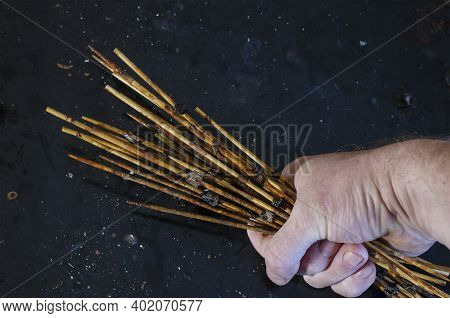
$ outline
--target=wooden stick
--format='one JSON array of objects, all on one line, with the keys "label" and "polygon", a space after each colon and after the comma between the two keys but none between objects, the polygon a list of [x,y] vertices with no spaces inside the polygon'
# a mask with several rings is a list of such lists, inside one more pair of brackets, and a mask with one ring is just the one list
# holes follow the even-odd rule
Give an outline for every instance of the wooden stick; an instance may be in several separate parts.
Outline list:
[{"label": "wooden stick", "polygon": [[[92,128],[60,112],[50,107],[46,107],[46,111],[54,116],[74,125],[86,131],[111,143],[110,148],[116,149],[119,147],[125,150],[129,153],[139,157],[157,164],[162,167],[174,173],[178,174],[182,172],[182,171],[164,160],[160,159],[153,154],[146,152],[144,148],[138,145],[133,144],[129,142],[126,142],[118,138],[104,132]],[[180,165],[184,168],[191,169],[195,168],[195,167],[186,162],[184,162],[175,158],[174,162]],[[170,160],[174,159],[169,157]],[[75,133],[74,136],[78,136]],[[64,131],[68,132],[69,130]]]},{"label": "wooden stick", "polygon": [[420,269],[428,273],[433,275],[438,278],[440,282],[444,281],[444,286],[446,282],[450,282],[450,280],[445,276],[435,271],[428,266],[410,257],[408,257],[390,248],[379,241],[373,241],[372,243],[377,246],[386,250],[389,252],[394,256],[404,261],[408,264],[415,266]]},{"label": "wooden stick", "polygon": [[[204,187],[215,193],[228,199],[231,201],[236,203],[248,209],[253,212],[258,216],[262,214],[263,210],[259,209],[253,205],[246,202],[246,201],[239,198],[213,185],[203,181],[201,184]],[[260,220],[265,224],[269,226],[277,229],[280,228],[280,227],[269,221],[258,219],[259,220]],[[251,217],[251,214],[249,213],[248,217]]]},{"label": "wooden stick", "polygon": [[[243,145],[233,136],[229,133],[210,117],[202,110],[198,107],[196,107],[195,110],[200,116],[208,122],[226,138],[238,148],[246,155],[259,165],[270,174],[274,173],[273,169],[269,166],[257,156],[254,154],[247,148]],[[282,192],[289,192],[285,194],[293,195],[295,200],[296,195],[295,191],[294,191],[289,187],[282,187],[279,182],[277,182],[271,178],[268,178],[268,182]]]},{"label": "wooden stick", "polygon": [[193,196],[197,196],[203,192],[203,191],[187,183],[179,184],[169,181],[165,178],[159,177],[159,178],[154,175],[149,174],[133,168],[125,163],[117,161],[105,156],[101,155],[99,157],[104,160],[123,169],[140,176],[151,181],[158,182],[166,186]]},{"label": "wooden stick", "polygon": [[[188,121],[174,112],[171,108],[166,106],[164,103],[129,76],[125,76],[121,70],[113,63],[94,49],[90,49],[101,58],[106,64],[110,65],[114,76],[154,104],[168,113],[172,117],[186,127],[191,127],[191,121]],[[247,180],[248,186],[253,187],[253,189],[273,202],[276,199],[271,196],[269,192],[263,190]],[[115,90],[107,86],[105,89],[123,101],[126,102],[119,94],[114,93]],[[217,165],[222,169],[227,169],[228,167],[219,161],[213,163]],[[200,148],[196,149],[202,156],[210,153]],[[119,57],[127,59],[119,50],[118,53]],[[207,159],[211,161],[212,156],[206,156]],[[186,142],[186,139],[181,139],[182,142]],[[179,139],[180,135],[174,135]],[[130,101],[126,96],[122,96]],[[287,216],[290,211],[286,211]],[[166,129],[163,126],[159,125],[164,129]],[[169,133],[173,134],[174,130]],[[145,113],[144,116],[148,117]],[[234,171],[231,168],[230,171]]]},{"label": "wooden stick", "polygon": [[394,298],[399,298],[398,296],[394,294],[390,294],[388,291],[387,286],[380,280],[376,280],[374,284],[376,288],[377,288],[389,297]]},{"label": "wooden stick", "polygon": [[98,169],[120,177],[126,181],[130,181],[147,187],[165,193],[206,209],[227,217],[238,220],[242,222],[250,224],[255,226],[255,222],[251,222],[247,219],[236,214],[230,213],[223,209],[212,206],[197,199],[183,193],[175,191],[163,186],[157,184],[157,183],[131,176],[116,169],[109,167],[88,159],[73,155],[70,155],[71,158],[81,162],[85,164]]},{"label": "wooden stick", "polygon": [[201,117],[207,121],[217,130],[223,135],[238,148],[249,157],[267,171],[271,173],[275,171],[270,167],[244,146],[234,137],[230,134],[204,112],[198,107],[196,107],[195,110]]},{"label": "wooden stick", "polygon": [[254,226],[250,226],[246,224],[219,219],[194,213],[176,210],[163,207],[152,204],[146,204],[133,201],[127,201],[129,204],[154,210],[165,213],[170,214],[181,216],[188,218],[200,220],[207,222],[219,224],[231,227],[236,228],[261,232],[265,234],[272,234],[275,232]]},{"label": "wooden stick", "polygon": [[[234,186],[228,182],[219,178],[213,176],[207,175],[203,177],[231,191],[240,195],[244,198],[266,210],[273,213],[276,215],[282,213],[284,212],[282,211],[277,211],[275,207],[272,205],[268,204],[264,201]],[[276,223],[280,225],[284,225],[284,221],[282,221],[278,219],[276,219]]]},{"label": "wooden stick", "polygon": [[[203,191],[190,185],[191,184],[185,183],[181,184],[182,186],[161,180],[150,175],[137,170],[125,164],[103,156],[99,157],[111,163],[136,174],[144,177],[149,180],[158,182],[175,189],[179,191],[185,192],[192,195],[201,194]],[[205,182],[200,181],[200,184],[206,188],[247,208],[253,211],[258,215],[262,212],[255,207],[245,203],[243,200],[231,195],[224,191]],[[236,206],[235,205],[233,210],[238,212],[243,215],[250,217],[252,217],[252,215],[246,211]],[[279,229],[279,227],[270,222],[263,220],[258,219],[258,223],[263,223],[273,228]],[[188,192],[183,188],[187,188]],[[230,207],[230,204],[227,206]]]},{"label": "wooden stick", "polygon": [[[175,137],[190,148],[219,168],[234,177],[238,179],[243,183],[273,203],[276,198],[249,180],[241,176],[235,171],[195,144],[182,135],[174,126],[146,109],[120,92],[107,85],[105,89],[144,116]],[[287,219],[290,215],[287,213],[278,215],[282,218]]]},{"label": "wooden stick", "polygon": [[414,260],[418,261],[424,264],[425,264],[436,271],[441,272],[441,274],[448,276],[449,276],[450,272],[450,267],[445,266],[432,263],[426,260],[419,257],[415,257]]},{"label": "wooden stick", "polygon": [[[427,293],[418,287],[412,284],[400,276],[393,273],[392,277],[386,276],[383,277],[386,281],[394,283],[395,282],[399,283],[397,285],[402,287],[403,288],[410,294],[415,298],[423,298],[419,291],[421,291],[425,293]],[[388,272],[389,275],[392,272]]]},{"label": "wooden stick", "polygon": [[62,132],[69,134],[78,138],[97,147],[110,153],[118,157],[145,169],[150,172],[167,179],[175,183],[182,185],[186,182],[178,178],[174,178],[169,175],[163,171],[160,170],[148,165],[129,155],[128,155],[109,147],[103,142],[97,138],[89,136],[79,132],[63,127]]},{"label": "wooden stick", "polygon": [[133,120],[140,124],[142,126],[146,127],[147,129],[151,129],[155,128],[153,127],[142,118],[135,115],[127,112],[126,114]]},{"label": "wooden stick", "polygon": [[125,137],[128,141],[133,140],[140,143],[145,147],[160,153],[163,154],[165,153],[164,149],[160,146],[156,144],[142,138],[135,134],[128,131],[123,130],[100,121],[84,116],[82,116],[82,119],[95,125],[110,131],[116,134],[117,135]]},{"label": "wooden stick", "polygon": [[392,263],[391,259],[387,258],[383,254],[377,253],[373,257],[369,257],[369,259],[379,266],[387,270],[393,275],[397,274],[411,283],[421,288],[427,292],[436,296],[443,298],[448,298],[448,295],[434,286],[426,282],[421,279],[416,277],[409,274],[409,270],[405,271],[403,270],[395,264]]},{"label": "wooden stick", "polygon": [[90,133],[115,145],[124,149],[131,152],[135,152],[137,147],[138,150],[143,150],[143,149],[135,145],[130,144],[129,142],[125,142],[102,131],[94,129],[66,115],[48,106],[45,111],[62,120],[72,124],[77,127]]},{"label": "wooden stick", "polygon": [[167,113],[172,117],[182,124],[183,126],[187,127],[188,125],[185,119],[181,116],[175,113],[175,107],[168,104],[161,100],[153,94],[129,75],[124,73],[120,68],[111,61],[94,49],[93,50],[94,54],[98,55],[102,61],[106,64],[110,66],[109,69],[112,75],[120,81],[148,100],[153,104]]},{"label": "wooden stick", "polygon": [[[177,189],[175,190],[183,191],[177,185],[173,185],[162,180],[155,179],[149,175],[144,175],[138,171],[124,164],[120,164],[120,163],[104,157],[109,162],[119,166],[126,169],[126,170],[134,172],[139,175],[143,176],[150,180],[159,182],[165,185]],[[68,129],[64,127],[63,132],[71,134],[79,138],[92,143],[99,142],[99,140],[96,140],[85,135],[72,130]],[[238,198],[234,197],[223,191],[218,191],[221,189],[216,188],[211,185],[207,185],[207,188],[225,197],[230,198],[234,201],[242,205],[242,203]],[[263,223],[274,228],[280,228],[275,225],[271,223],[264,220],[258,220],[258,223]],[[183,182],[182,185],[187,188],[191,191],[195,192],[194,188]],[[245,215],[250,216],[250,214],[247,215],[245,210],[240,209],[239,212]],[[201,184],[206,186],[206,183]],[[187,194],[193,194],[192,192]],[[248,208],[250,206],[245,206]]]},{"label": "wooden stick", "polygon": [[88,47],[94,55],[93,56],[97,61],[101,61],[101,63],[107,66],[106,68],[112,72],[118,72],[120,71],[118,67],[113,62],[109,60],[97,50],[91,46],[89,44]]},{"label": "wooden stick", "polygon": [[[123,72],[113,63],[108,60],[96,50],[92,50],[110,65],[112,65],[113,75],[154,104],[168,113],[173,118],[187,128],[199,138],[205,137],[208,144],[211,145],[215,142],[212,136],[205,131],[194,119],[187,114],[180,115],[176,114],[173,110],[165,106],[164,103],[149,92],[129,76],[124,76]],[[135,72],[142,78],[163,97],[167,99],[168,95],[164,92],[147,76],[119,50],[115,49],[115,53]],[[234,160],[234,164],[238,165],[241,169],[245,169],[239,160]],[[175,103],[169,97],[171,106],[175,106]],[[271,181],[272,185],[276,185],[272,179]],[[230,160],[237,159],[230,156]],[[286,200],[291,201],[288,196]],[[228,153],[229,156],[232,153]]]},{"label": "wooden stick", "polygon": [[175,106],[175,101],[166,93],[155,83],[140,69],[130,60],[117,48],[115,48],[113,52],[129,67],[142,79],[153,89],[162,97],[173,107]]},{"label": "wooden stick", "polygon": [[[205,140],[211,147],[215,142],[211,135],[206,132],[189,114],[179,114],[175,112],[175,103],[169,98],[172,102],[170,107],[166,106],[164,102],[160,100],[132,78],[131,76],[127,75],[113,63],[95,49],[91,48],[92,51],[100,57],[106,64],[110,66],[110,70],[114,76],[145,98],[158,107],[163,110],[178,122],[194,134],[200,140]],[[169,97],[139,69],[121,52],[117,48],[115,52],[122,60],[157,91],[163,96]],[[241,163],[237,161],[234,163],[237,164],[242,168]],[[211,153],[210,149],[206,150]]]},{"label": "wooden stick", "polygon": [[125,132],[127,131],[122,130],[108,124],[91,118],[86,116],[82,116],[82,118],[83,120],[92,124],[110,131],[120,136],[122,136],[127,133]]}]

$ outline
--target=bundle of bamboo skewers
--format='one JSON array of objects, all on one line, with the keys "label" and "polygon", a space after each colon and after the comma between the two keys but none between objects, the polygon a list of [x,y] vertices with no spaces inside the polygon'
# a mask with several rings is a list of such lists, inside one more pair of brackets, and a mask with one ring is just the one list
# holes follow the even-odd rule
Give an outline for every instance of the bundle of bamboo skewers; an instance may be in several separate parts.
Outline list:
[{"label": "bundle of bamboo skewers", "polygon": [[[128,181],[159,191],[204,209],[197,212],[181,211],[145,202],[126,201],[130,204],[150,210],[223,225],[236,228],[257,231],[267,234],[274,234],[288,219],[296,199],[296,192],[291,184],[276,174],[273,169],[251,152],[234,137],[197,107],[194,111],[213,128],[216,134],[206,129],[180,107],[140,69],[117,48],[113,52],[139,77],[140,82],[124,71],[94,48],[90,47],[92,58],[104,67],[111,75],[140,96],[139,102],[108,85],[104,88],[135,111],[126,114],[142,128],[153,131],[152,139],[144,137],[139,133],[121,129],[83,115],[82,121],[76,120],[50,107],[45,111],[78,128],[78,130],[63,127],[62,131],[100,149],[109,156],[103,154],[93,160],[70,154],[70,158]],[[375,286],[389,297],[411,298],[416,297],[448,297],[447,293],[435,286],[445,286],[449,279],[450,268],[433,264],[423,259],[407,257],[388,247],[382,240],[364,243],[369,250],[370,260],[378,266]],[[142,105],[146,100],[161,110],[162,116]]]}]

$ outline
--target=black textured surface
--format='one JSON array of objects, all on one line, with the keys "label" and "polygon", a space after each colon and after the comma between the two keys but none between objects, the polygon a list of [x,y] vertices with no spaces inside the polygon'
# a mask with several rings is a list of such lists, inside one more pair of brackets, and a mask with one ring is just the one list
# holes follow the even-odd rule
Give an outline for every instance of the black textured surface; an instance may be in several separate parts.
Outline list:
[{"label": "black textured surface", "polygon": [[[43,112],[47,103],[75,116],[85,115],[126,126],[129,122],[123,115],[126,107],[103,90],[104,81],[112,82],[99,68],[0,3],[0,211],[0,295],[6,292],[72,249],[73,253],[13,292],[10,296],[127,296],[320,297],[335,297],[329,289],[317,290],[307,287],[299,277],[282,289],[270,284],[265,275],[261,259],[248,243],[245,233],[219,227],[181,220],[128,216],[80,248],[79,244],[128,211],[125,198],[135,195],[145,199],[154,193],[75,164],[65,153],[91,149],[60,133],[61,123]],[[221,124],[260,124],[418,19],[442,1],[218,1],[10,1],[13,6],[85,54],[89,43],[108,53],[115,47],[121,48],[188,109],[198,104]],[[349,145],[362,146],[407,134],[437,136],[449,133],[449,8],[443,8],[272,121],[276,124],[313,124],[312,134],[304,150],[308,155],[343,149]],[[450,264],[448,249],[436,245],[427,253],[431,261]],[[406,93],[414,97],[414,104],[404,108],[398,97]],[[155,201],[176,206],[179,202],[162,196]],[[13,201],[6,201],[7,191],[17,191],[20,197]],[[296,153],[279,144],[275,151],[289,153],[292,160]],[[70,71],[57,68],[56,62],[75,66]]]}]

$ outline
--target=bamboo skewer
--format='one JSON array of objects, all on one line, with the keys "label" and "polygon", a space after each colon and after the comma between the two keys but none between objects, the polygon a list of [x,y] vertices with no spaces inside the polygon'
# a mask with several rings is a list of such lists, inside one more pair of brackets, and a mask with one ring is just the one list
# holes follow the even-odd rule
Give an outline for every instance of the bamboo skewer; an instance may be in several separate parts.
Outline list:
[{"label": "bamboo skewer", "polygon": [[[68,133],[93,144],[98,146],[99,141],[94,138],[72,130],[63,127],[63,132]],[[120,156],[133,162],[138,165],[143,166],[148,169],[149,167],[142,164],[135,160],[131,160],[125,156]],[[182,181],[176,182],[182,185],[192,191],[194,191],[191,186]],[[138,174],[142,175],[142,174],[128,166],[126,166],[127,170],[135,172]],[[113,153],[119,155],[105,146],[103,147],[99,147]],[[197,200],[194,204],[204,207],[206,206],[203,203],[199,204]],[[246,214],[245,210],[240,209],[236,209],[242,214]],[[118,164],[118,162],[114,162],[115,164],[123,167],[126,165]],[[144,175],[147,179],[150,178],[150,175]],[[151,169],[152,172],[156,172],[158,170]],[[171,186],[178,190],[181,190],[177,187]],[[276,226],[272,224],[269,225],[276,228]],[[108,162],[113,162],[111,159],[109,159]],[[177,173],[181,173],[181,171],[176,171]],[[213,188],[216,193],[217,189]],[[87,163],[86,159],[83,163]],[[99,164],[94,167],[99,167]],[[133,179],[129,177],[130,180],[134,180]],[[153,177],[150,179],[154,181]],[[124,175],[118,175],[122,177]],[[91,161],[91,166],[93,166],[92,163]],[[102,169],[105,171],[107,170]],[[112,171],[107,171],[110,172]]]},{"label": "bamboo skewer", "polygon": [[432,269],[420,262],[414,259],[415,258],[408,257],[388,247],[382,243],[378,241],[374,241],[373,244],[388,251],[392,255],[402,260],[406,263],[414,266],[432,275],[445,282],[450,282],[449,278],[443,274]]},{"label": "bamboo skewer", "polygon": [[[92,127],[48,107],[47,112],[77,127],[86,133],[63,127],[62,131],[111,154],[119,160],[102,155],[98,156],[111,166],[70,154],[70,158],[123,179],[172,196],[214,213],[217,217],[208,216],[201,213],[181,211],[151,204],[128,201],[129,204],[160,212],[246,230],[258,231],[267,234],[274,234],[287,220],[297,197],[297,192],[285,179],[274,174],[274,170],[223,128],[198,107],[194,111],[226,139],[220,139],[207,130],[186,112],[181,112],[174,100],[117,48],[114,52],[152,91],[141,84],[94,48],[90,47],[94,59],[106,68],[114,77],[164,112],[162,117],[107,84],[105,89],[145,118],[130,113],[126,114],[138,124],[151,130],[159,141],[152,142],[138,132],[134,133],[85,116],[81,119],[93,125]],[[420,258],[407,257],[379,241],[364,243],[370,252],[369,259],[383,270],[378,272],[375,286],[391,298],[431,297],[449,297],[446,293],[434,285],[445,286],[449,279],[450,268],[434,264]]]},{"label": "bamboo skewer", "polygon": [[201,190],[187,183],[183,183],[179,184],[170,181],[165,178],[160,177],[160,178],[155,177],[155,176],[148,173],[143,172],[133,168],[125,163],[114,160],[105,156],[100,155],[99,157],[104,160],[125,170],[151,181],[158,182],[166,186],[193,196],[197,196],[203,192]]},{"label": "bamboo skewer", "polygon": [[[189,140],[177,131],[176,128],[163,119],[149,111],[137,103],[108,85],[104,88],[109,92],[144,116],[175,137],[181,142],[186,145],[197,153],[205,158],[211,163],[240,181],[270,201],[273,202],[276,198],[272,195],[249,180],[244,178],[235,171],[195,144]],[[286,211],[285,213],[278,215],[283,219],[287,220],[290,211]]]},{"label": "bamboo skewer", "polygon": [[[64,127],[63,128],[63,132],[70,134],[90,143],[97,146],[102,145],[104,147],[99,147],[117,155],[119,155],[111,150],[113,149],[108,149],[109,144],[102,143],[101,141],[97,139]],[[200,183],[205,186],[209,189],[227,198],[232,197],[233,201],[237,202],[245,207],[249,208],[253,211],[259,214],[261,212],[257,210],[252,206],[247,205],[244,201],[232,196],[216,187],[213,186],[204,182]],[[128,166],[121,164],[110,159],[106,160],[110,162],[122,167],[126,167],[127,170],[134,172],[141,175],[138,171]],[[121,155],[120,157],[132,162],[139,166],[142,166],[146,168],[150,168],[134,159],[131,159],[126,156]],[[176,182],[189,190],[194,191],[191,186],[182,181]],[[272,227],[277,228],[274,224],[262,221],[264,223]],[[237,209],[241,214],[245,214],[245,211],[241,209]],[[175,173],[180,174],[183,172],[180,170],[175,170]],[[160,164],[162,167],[166,166],[161,164],[158,160],[157,164]],[[150,178],[150,175],[145,175],[147,179]],[[152,172],[156,172],[158,170],[151,169]],[[178,186],[173,188],[179,190]],[[152,182],[155,180],[151,178]],[[86,161],[83,162],[86,163]]]},{"label": "bamboo skewer", "polygon": [[435,271],[439,272],[444,275],[448,277],[450,274],[450,267],[439,265],[432,263],[426,260],[419,257],[418,257],[413,258],[413,259],[427,266]]},{"label": "bamboo skewer", "polygon": [[444,292],[440,290],[432,285],[410,273],[411,271],[396,261],[382,250],[376,247],[372,244],[366,241],[365,245],[379,254],[375,254],[375,259],[381,259],[381,260],[385,259],[391,265],[386,265],[388,270],[394,271],[397,274],[411,283],[415,284],[429,293],[443,298],[448,298],[448,295]]},{"label": "bamboo skewer", "polygon": [[[77,127],[87,131],[107,141],[110,148],[120,151],[124,150],[129,154],[155,163],[174,173],[179,174],[181,171],[165,161],[158,158],[153,154],[146,152],[144,148],[123,140],[116,136],[114,136],[92,128],[70,117],[59,112],[52,108],[47,107],[46,111],[51,114],[65,121],[75,125]],[[172,156],[168,155],[167,158],[177,163],[181,167],[200,172],[199,169],[188,162],[184,161]],[[88,120],[97,124],[101,127],[113,131],[122,135],[128,135],[125,131],[116,128],[106,124],[88,118]],[[146,142],[145,145],[156,149],[150,142]],[[142,139],[132,134],[134,140],[140,141]]]},{"label": "bamboo skewer", "polygon": [[[176,113],[176,109],[174,106],[167,104],[161,100],[149,91],[130,76],[126,74],[112,62],[102,55],[95,49],[91,48],[94,54],[93,57],[98,56],[105,64],[109,66],[108,68],[113,76],[129,87],[156,106],[164,111],[181,124],[185,127],[190,127],[189,122],[180,115]],[[125,63],[131,63],[118,49],[115,53],[121,58],[123,58]],[[142,71],[138,70],[136,66],[133,64],[134,69],[132,70],[142,73]],[[146,75],[145,77],[153,83]],[[156,88],[162,92],[162,90],[158,87]],[[169,96],[163,92],[165,97]]]},{"label": "bamboo skewer", "polygon": [[127,181],[131,181],[161,192],[163,192],[167,194],[206,209],[207,209],[216,213],[254,226],[256,224],[253,222],[249,222],[249,220],[241,216],[231,213],[230,213],[223,209],[214,207],[207,204],[199,200],[194,197],[188,196],[183,193],[175,191],[153,182],[135,177],[128,174],[122,172],[116,169],[103,165],[91,160],[70,154],[69,157],[73,159],[95,168],[109,173],[118,176]]},{"label": "bamboo skewer", "polygon": [[124,62],[127,64],[130,69],[131,69],[137,74],[161,96],[173,107],[175,107],[175,103],[171,97],[167,94],[155,83],[143,72],[130,60],[118,49],[116,48],[113,52]]},{"label": "bamboo skewer", "polygon": [[[186,183],[182,186],[172,183],[135,169],[128,165],[104,156],[99,156],[100,158],[119,167],[132,173],[143,177],[151,181],[158,182],[164,185],[184,193],[190,195],[200,198],[200,194],[204,193],[199,189],[194,187]],[[237,202],[238,204],[243,205],[241,202],[238,198],[234,197],[223,191],[214,186],[210,185],[205,182],[202,182],[202,185],[208,185],[204,187],[214,192],[223,196],[223,197],[231,199],[231,201]],[[231,203],[227,203],[222,206],[225,207],[248,217],[254,217],[245,210]],[[278,229],[281,227],[272,223],[262,220],[258,219],[257,222],[267,225],[272,228]],[[243,206],[248,208],[259,215],[261,212],[251,207],[247,206]]]},{"label": "bamboo skewer", "polygon": [[[243,206],[258,214],[262,212],[255,207],[238,198],[227,193],[212,185],[202,181],[202,185],[206,188],[227,198],[231,198],[232,201],[234,201]],[[87,121],[120,135],[125,135],[128,134],[124,131],[116,128],[112,126],[90,118],[85,116],[81,117]],[[262,201],[256,198],[253,200],[263,205],[267,209],[272,212],[274,212],[270,205],[266,204]],[[169,156],[170,159],[180,164],[181,165],[186,167],[184,163],[173,157]],[[204,172],[195,168],[197,167],[189,166],[188,167],[191,171]],[[133,138],[142,142],[137,136]],[[283,224],[277,218],[278,224]],[[267,224],[273,227],[272,222]],[[128,170],[132,171],[130,167],[127,167]],[[228,185],[224,181],[222,184]],[[111,162],[111,159],[107,159],[107,160]],[[119,164],[116,161],[115,164]],[[130,132],[129,134],[133,136]],[[240,194],[242,195],[242,191]]]},{"label": "bamboo skewer", "polygon": [[[185,114],[182,116],[176,114],[172,108],[166,106],[164,103],[129,76],[125,76],[123,72],[113,63],[97,51],[90,47],[93,52],[101,58],[110,68],[112,74],[135,91],[166,112],[173,118],[187,128],[196,127],[200,127],[189,115]],[[197,147],[195,151],[206,157],[210,161],[217,165],[228,173],[236,177],[234,170],[230,169],[220,161],[215,161],[213,156],[211,156],[201,148]],[[272,202],[276,199],[266,191],[258,187],[249,180],[244,180],[247,186],[258,192]],[[138,74],[144,74],[136,66],[117,49],[116,48],[115,53]],[[128,102],[132,102],[130,99],[108,86],[107,85],[106,90],[132,107],[136,109]],[[191,148],[193,144],[189,144],[187,139],[180,139],[180,134],[175,134],[176,130],[174,127],[167,126],[170,128],[169,132]],[[202,132],[199,137],[196,131],[191,129],[191,131],[200,138],[205,136],[210,137],[211,135]],[[281,217],[286,218],[290,212],[288,209]],[[144,75],[144,79],[154,84],[148,77]],[[147,113],[143,115],[151,120],[148,116],[150,112],[149,112],[144,109]],[[166,130],[166,128],[160,124],[158,125]],[[154,85],[150,84],[151,87],[155,89]],[[163,92],[163,97],[168,95]],[[139,106],[136,102],[133,106]],[[157,91],[161,91],[158,86]],[[265,166],[270,169],[266,164]],[[288,186],[286,189],[290,189]]]},{"label": "bamboo skewer", "polygon": [[[113,137],[111,135],[99,130],[94,129],[68,116],[63,114],[60,112],[48,106],[45,111],[62,120],[72,124],[77,127],[88,132],[117,146],[129,151],[130,147],[129,143],[125,142],[119,138]],[[134,147],[131,151],[132,152],[136,151]]]},{"label": "bamboo skewer", "polygon": [[200,116],[211,124],[217,130],[236,146],[238,148],[249,157],[256,162],[267,171],[271,173],[273,173],[274,172],[272,168],[267,165],[266,163],[261,160],[244,146],[235,138],[224,129],[216,122],[208,116],[198,107],[196,107],[195,110]]},{"label": "bamboo skewer", "polygon": [[[110,70],[114,76],[155,105],[168,113],[174,119],[187,128],[196,127],[197,129],[191,130],[198,138],[207,137],[206,139],[211,141],[211,135],[199,130],[199,125],[187,114],[181,115],[181,116],[175,113],[173,107],[169,107],[129,76],[125,76],[123,72],[113,63],[97,51],[90,47],[93,52],[97,55],[108,65]],[[117,48],[115,52],[123,61],[148,83],[153,88],[165,98],[168,96],[155,84],[122,53]],[[122,95],[107,85],[106,89],[111,93],[126,103],[131,106],[127,101],[131,101],[127,97]],[[271,168],[269,167],[255,156],[253,155],[266,170],[271,171]],[[194,149],[204,157],[207,152],[200,148]],[[220,161],[212,162],[217,165],[223,170],[227,166],[222,166]],[[248,179],[246,184],[251,187],[254,186]],[[263,190],[259,189],[255,186],[253,189],[258,192]],[[173,134],[174,130],[169,132],[173,135],[179,138],[179,135]],[[213,157],[205,156],[209,160],[215,159]],[[263,195],[271,197],[266,191]],[[292,191],[288,186],[286,191]],[[187,140],[181,139],[185,144]],[[233,138],[230,134],[227,138]],[[275,201],[272,197],[269,201]],[[200,135],[196,133],[200,131]],[[244,150],[246,148],[241,145]],[[164,126],[159,125],[164,129]],[[174,104],[173,100],[170,101]],[[226,172],[230,173],[231,170]],[[144,114],[144,116],[149,117]],[[235,140],[233,141],[239,143]]]},{"label": "bamboo skewer", "polygon": [[[216,122],[211,118],[203,111],[198,107],[196,107],[195,110],[199,115],[209,123],[224,136],[238,148],[249,157],[254,161],[260,165],[264,170],[271,174],[275,173],[272,168],[268,166],[265,162],[260,159],[254,154],[244,146],[233,136],[224,129]],[[274,181],[269,178],[269,182],[276,186],[278,190],[283,191],[283,190],[291,192],[295,199],[296,194],[294,190],[293,194],[290,187],[282,188],[278,183]]]},{"label": "bamboo skewer", "polygon": [[63,133],[67,133],[95,146],[112,154],[118,157],[145,169],[154,174],[167,179],[175,183],[182,185],[186,182],[184,180],[171,177],[166,173],[139,161],[139,160],[133,157],[111,148],[100,140],[96,138],[92,137],[76,131],[63,127],[62,130]]},{"label": "bamboo skewer", "polygon": [[127,201],[129,204],[147,208],[153,210],[165,213],[172,214],[189,218],[224,225],[241,229],[261,232],[267,234],[272,234],[273,232],[262,229],[261,228],[248,226],[248,225],[235,222],[232,222],[216,218],[205,216],[190,212],[180,211],[159,206],[151,204],[145,204],[137,202],[131,201]]},{"label": "bamboo skewer", "polygon": [[[110,131],[117,135],[121,136],[125,138],[128,142],[136,143],[140,143],[145,147],[165,155],[164,149],[160,146],[156,144],[142,138],[132,133],[115,127],[97,120],[91,118],[86,116],[82,116],[82,119],[94,125]],[[118,136],[114,137],[119,138]]]},{"label": "bamboo skewer", "polygon": [[[205,176],[206,179],[212,180],[217,184],[229,190],[238,194],[257,205],[264,209],[277,215],[276,209],[274,206],[270,205],[254,196],[250,195],[244,191],[236,187],[224,180],[211,176]],[[278,211],[278,213],[282,213],[282,211]],[[279,224],[283,223],[281,220]]]}]

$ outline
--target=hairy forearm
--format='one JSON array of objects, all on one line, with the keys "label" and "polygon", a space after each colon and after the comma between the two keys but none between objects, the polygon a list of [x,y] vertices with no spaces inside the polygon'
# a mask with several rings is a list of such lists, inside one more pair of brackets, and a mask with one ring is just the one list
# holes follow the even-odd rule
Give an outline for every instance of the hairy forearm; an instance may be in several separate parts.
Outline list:
[{"label": "hairy forearm", "polygon": [[450,188],[450,142],[435,140],[412,140],[387,146],[370,151],[370,160],[373,173],[377,181],[379,190],[384,201],[396,218],[400,227],[404,224],[412,226],[432,239],[436,240],[450,247]]}]

